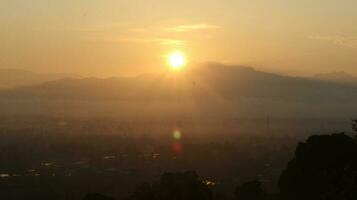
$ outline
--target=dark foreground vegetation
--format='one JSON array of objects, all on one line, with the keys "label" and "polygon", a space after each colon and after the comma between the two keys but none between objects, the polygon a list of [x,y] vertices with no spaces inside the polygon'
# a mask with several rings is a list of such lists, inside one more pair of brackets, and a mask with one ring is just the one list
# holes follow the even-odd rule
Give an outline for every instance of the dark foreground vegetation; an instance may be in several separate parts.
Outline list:
[{"label": "dark foreground vegetation", "polygon": [[[269,135],[243,136],[218,139],[204,140],[197,139],[185,140],[183,136],[166,137],[154,138],[145,135],[105,134],[99,134],[104,127],[80,123],[80,127],[69,124],[63,125],[64,132],[73,134],[63,134],[56,128],[58,132],[48,135],[48,127],[36,128],[34,124],[24,127],[2,126],[0,148],[0,199],[12,199],[105,200],[231,200],[299,200],[303,199],[312,200],[348,200],[357,198],[357,140],[344,133],[311,136],[304,142],[296,145],[298,138]],[[76,134],[86,129],[88,134]],[[355,121],[352,129],[357,130]]]},{"label": "dark foreground vegetation", "polygon": [[[314,200],[318,199],[325,200],[351,200],[357,198],[357,144],[355,139],[347,136],[343,133],[339,134],[312,136],[304,143],[300,143],[296,150],[294,158],[289,162],[288,166],[283,172],[280,178],[279,183],[280,193],[272,194],[268,194],[262,189],[261,182],[255,180],[244,183],[236,188],[234,192],[234,199],[241,200],[266,200],[270,199],[309,200]],[[129,199],[132,200],[164,200],[168,199],[187,200],[195,200],[200,199],[204,200],[221,199],[231,199],[227,196],[214,195],[214,185],[199,178],[195,172],[190,171],[182,173],[164,173],[158,183],[140,185]],[[111,198],[98,196],[98,200]],[[85,199],[91,199],[89,194]]]}]

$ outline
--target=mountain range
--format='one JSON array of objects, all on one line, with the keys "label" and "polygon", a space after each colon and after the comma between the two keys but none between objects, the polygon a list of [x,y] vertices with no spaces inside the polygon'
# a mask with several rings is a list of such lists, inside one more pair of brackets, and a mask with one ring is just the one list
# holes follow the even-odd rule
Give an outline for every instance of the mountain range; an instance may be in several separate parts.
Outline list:
[{"label": "mountain range", "polygon": [[189,116],[196,115],[200,118],[234,117],[264,116],[268,114],[281,118],[297,118],[301,117],[308,118],[332,118],[337,117],[345,121],[355,116],[357,112],[357,86],[350,84],[342,84],[338,82],[308,78],[285,76],[256,70],[250,67],[238,66],[229,66],[218,64],[206,64],[189,68],[179,73],[145,74],[132,77],[90,78],[60,78],[31,85],[20,86],[0,91],[0,107],[2,113],[15,115],[24,113],[51,114],[66,113],[87,116],[91,114],[95,116],[108,114],[119,115],[127,119],[131,116],[134,120],[144,115],[151,118],[155,115],[165,115],[176,116],[181,115]]},{"label": "mountain range", "polygon": [[45,74],[19,69],[0,69],[0,89],[12,88],[21,86],[32,85],[43,83],[49,81],[51,81],[66,78],[80,78],[80,76],[72,74],[65,74],[61,73],[53,74]]},{"label": "mountain range", "polygon": [[[210,64],[193,68],[186,72],[174,74],[149,74],[133,77],[119,77],[102,79],[100,78],[69,78],[61,79],[61,75],[42,76],[37,75],[32,78],[24,79],[21,84],[37,83],[34,85],[23,86],[1,92],[0,97],[5,98],[38,98],[55,99],[98,100],[127,100],[134,101],[163,100],[193,98],[202,98],[207,97],[207,101],[215,96],[227,100],[234,100],[240,98],[256,98],[270,100],[302,102],[353,102],[357,100],[357,87],[353,85],[349,85],[339,84],[334,81],[326,80],[284,76],[255,70],[249,67],[240,67],[228,66],[217,64]],[[46,81],[52,79],[58,79],[53,81]],[[32,77],[28,75],[23,77]]]},{"label": "mountain range", "polygon": [[357,87],[357,77],[350,74],[346,72],[342,71],[337,71],[339,72],[324,73],[316,74],[313,78],[318,80],[322,80],[337,83],[345,84],[356,85]]}]

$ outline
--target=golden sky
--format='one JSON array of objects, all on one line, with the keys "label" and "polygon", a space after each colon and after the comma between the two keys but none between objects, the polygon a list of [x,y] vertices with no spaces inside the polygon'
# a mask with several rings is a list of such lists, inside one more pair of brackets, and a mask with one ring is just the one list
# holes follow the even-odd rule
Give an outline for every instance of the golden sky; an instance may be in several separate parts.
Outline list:
[{"label": "golden sky", "polygon": [[357,74],[357,1],[349,0],[232,0],[79,0],[59,0],[55,1],[43,0],[1,0],[0,13],[0,68],[18,68],[43,72],[62,72],[96,76],[116,76],[160,71],[166,66],[164,55],[177,49],[185,53],[191,63],[212,61],[240,65],[251,65],[258,69],[296,75],[309,75],[317,72],[346,71]]}]

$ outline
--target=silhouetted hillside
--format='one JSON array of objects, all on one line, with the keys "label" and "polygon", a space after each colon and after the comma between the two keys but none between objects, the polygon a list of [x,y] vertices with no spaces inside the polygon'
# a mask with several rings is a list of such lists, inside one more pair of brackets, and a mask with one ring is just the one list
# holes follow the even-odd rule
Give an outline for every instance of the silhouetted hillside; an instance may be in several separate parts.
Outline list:
[{"label": "silhouetted hillside", "polygon": [[[132,77],[119,77],[102,79],[98,78],[70,79],[63,79],[30,86],[26,86],[0,92],[0,115],[21,115],[25,114],[71,116],[114,116],[129,119],[145,119],[192,118],[203,120],[251,119],[264,118],[269,115],[278,120],[285,119],[317,119],[322,121],[311,123],[315,128],[296,126],[295,121],[291,123],[274,123],[269,127],[287,125],[290,131],[292,126],[311,131],[325,127],[331,130],[346,130],[346,118],[351,118],[357,111],[357,87],[303,78],[284,76],[258,71],[248,67],[236,67],[217,64],[208,64],[195,67],[188,67],[186,72],[181,73],[149,74]],[[265,120],[260,122],[262,126],[266,127]],[[327,124],[326,119],[336,120]],[[257,127],[252,123],[249,127]]]},{"label": "silhouetted hillside", "polygon": [[357,100],[357,87],[348,86],[321,81],[313,80],[302,78],[282,76],[274,74],[257,71],[251,68],[243,67],[233,67],[214,64],[210,64],[191,69],[183,74],[172,74],[150,75],[127,78],[117,78],[101,79],[97,78],[75,79],[65,79],[49,82],[34,86],[24,87],[1,93],[0,97],[43,98],[67,99],[98,100],[159,100],[192,99],[205,97],[207,101],[215,97],[233,101],[242,98],[253,98],[265,100],[301,102],[353,102]]},{"label": "silhouetted hillside", "polygon": [[314,80],[315,79],[332,82],[337,83],[355,85],[356,87],[357,83],[357,77],[354,76],[348,73],[343,71],[338,71],[340,72],[324,73],[317,74],[314,76]]},{"label": "silhouetted hillside", "polygon": [[357,98],[356,91],[357,91],[357,87],[346,86],[315,80],[311,80],[304,78],[284,76],[254,70],[253,68],[241,67],[233,67],[218,65],[208,65],[194,70],[195,75],[201,78],[203,82],[210,85],[210,88],[212,88],[223,96],[230,98],[242,97],[255,98],[261,98],[265,100],[293,101],[300,102],[319,102],[350,101]]},{"label": "silhouetted hillside", "polygon": [[0,69],[0,89],[3,88],[8,88],[21,86],[38,84],[50,81],[66,78],[79,78],[79,76],[71,74],[42,74],[24,70],[18,69]]}]

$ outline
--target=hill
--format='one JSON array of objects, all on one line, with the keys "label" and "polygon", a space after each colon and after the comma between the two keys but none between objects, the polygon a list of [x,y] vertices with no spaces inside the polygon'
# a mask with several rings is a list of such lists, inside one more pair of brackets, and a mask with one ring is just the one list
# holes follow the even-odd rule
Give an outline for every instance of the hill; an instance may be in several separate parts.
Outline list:
[{"label": "hill", "polygon": [[[357,87],[348,85],[304,78],[284,76],[255,70],[249,67],[235,66],[228,66],[217,64],[208,64],[190,68],[184,73],[147,74],[134,77],[94,78],[69,78],[51,81],[35,85],[19,87],[0,92],[0,108],[5,116],[9,114],[13,115],[24,114],[71,116],[75,115],[83,117],[114,116],[129,120],[147,119],[196,118],[200,120],[245,119],[265,119],[267,115],[280,119],[308,119],[308,123],[313,123],[315,119],[337,119],[336,123],[341,121],[346,128],[350,128],[346,120],[354,117],[357,112]],[[335,127],[331,122],[328,127]],[[320,128],[320,123],[314,123]]]},{"label": "hill", "polygon": [[352,75],[348,73],[343,71],[338,71],[340,72],[323,73],[317,74],[313,77],[315,79],[332,82],[337,83],[355,85],[353,86],[357,86],[357,77]]},{"label": "hill", "polygon": [[32,86],[20,87],[15,89],[0,93],[0,97],[13,98],[35,98],[58,99],[71,99],[91,101],[106,100],[127,100],[134,101],[163,100],[168,101],[178,99],[197,99],[207,97],[207,101],[215,97],[224,99],[229,101],[233,101],[242,98],[255,98],[266,100],[310,103],[313,102],[331,102],[338,103],[355,102],[357,99],[357,87],[304,78],[283,76],[275,74],[258,71],[248,67],[239,67],[227,66],[216,64],[210,64],[194,68],[181,74],[152,74],[133,77],[119,78],[121,77],[104,79],[96,78],[72,79],[62,79],[48,82]]},{"label": "hill", "polygon": [[3,88],[10,88],[22,86],[38,84],[50,81],[66,78],[79,78],[79,76],[71,74],[43,74],[25,70],[17,69],[0,69],[0,89]]}]

